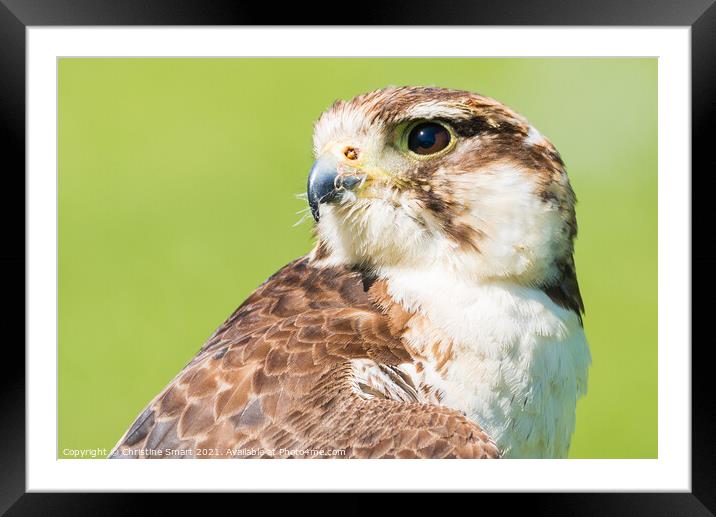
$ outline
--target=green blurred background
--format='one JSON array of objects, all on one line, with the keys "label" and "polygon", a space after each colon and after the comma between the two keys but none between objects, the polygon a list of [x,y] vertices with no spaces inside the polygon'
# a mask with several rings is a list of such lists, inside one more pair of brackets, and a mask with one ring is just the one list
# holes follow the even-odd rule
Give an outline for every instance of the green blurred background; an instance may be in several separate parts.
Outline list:
[{"label": "green blurred background", "polygon": [[281,266],[311,249],[310,222],[294,227],[305,204],[295,196],[303,191],[311,161],[312,122],[335,100],[389,85],[436,85],[475,91],[499,99],[527,117],[561,151],[579,200],[576,264],[587,311],[584,322],[593,357],[588,395],[578,403],[577,423],[570,458],[654,458],[657,454],[657,59],[82,59],[59,60],[59,457],[68,457],[62,449],[111,448],[151,398],[187,363],[214,330],[257,285]]}]

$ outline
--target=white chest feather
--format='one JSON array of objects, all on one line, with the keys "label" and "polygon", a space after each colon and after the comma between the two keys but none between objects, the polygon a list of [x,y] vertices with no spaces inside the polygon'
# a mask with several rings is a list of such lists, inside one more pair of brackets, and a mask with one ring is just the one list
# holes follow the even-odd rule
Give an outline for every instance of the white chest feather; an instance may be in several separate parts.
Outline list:
[{"label": "white chest feather", "polygon": [[[591,360],[583,329],[576,314],[557,305],[543,291],[506,282],[466,282],[444,272],[419,272],[402,270],[388,272],[389,295],[407,309],[422,315],[426,323],[406,333],[405,339],[410,346],[424,354],[427,364],[420,380],[442,391],[442,404],[464,412],[486,430],[500,446],[505,457],[566,457],[575,424],[576,400],[586,392],[587,370]],[[439,346],[435,345],[436,336],[442,338]]]}]

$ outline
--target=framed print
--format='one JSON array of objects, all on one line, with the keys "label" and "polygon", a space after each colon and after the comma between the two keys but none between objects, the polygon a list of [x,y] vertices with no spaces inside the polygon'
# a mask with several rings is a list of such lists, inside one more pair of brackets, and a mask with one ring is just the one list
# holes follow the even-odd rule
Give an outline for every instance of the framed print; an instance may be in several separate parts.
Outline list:
[{"label": "framed print", "polygon": [[[24,292],[25,348],[11,347],[4,400],[3,507],[15,515],[83,506],[101,514],[134,492],[379,491],[534,492],[531,507],[595,514],[637,509],[645,513],[709,515],[714,505],[707,360],[692,342],[691,305],[692,225],[704,224],[692,214],[691,171],[713,163],[706,136],[713,113],[714,7],[708,2],[569,6],[457,3],[429,17],[416,3],[404,13],[385,6],[350,21],[316,19],[311,25],[281,26],[293,10],[270,14],[255,6],[131,5],[108,2],[25,4],[5,0],[2,12],[3,108],[9,152],[20,159],[13,178],[26,194],[25,226],[10,225],[4,258],[11,285]],[[694,256],[697,267],[711,264],[708,252]],[[8,321],[22,318],[17,304]]]}]

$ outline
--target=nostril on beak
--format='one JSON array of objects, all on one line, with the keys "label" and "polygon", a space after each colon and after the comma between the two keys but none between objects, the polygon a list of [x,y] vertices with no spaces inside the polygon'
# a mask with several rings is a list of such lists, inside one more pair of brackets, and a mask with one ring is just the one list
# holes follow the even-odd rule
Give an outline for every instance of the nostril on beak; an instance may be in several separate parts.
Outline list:
[{"label": "nostril on beak", "polygon": [[339,176],[337,179],[337,185],[338,189],[344,188],[345,189],[350,190],[363,181],[364,177],[362,177],[351,175],[346,176]]}]

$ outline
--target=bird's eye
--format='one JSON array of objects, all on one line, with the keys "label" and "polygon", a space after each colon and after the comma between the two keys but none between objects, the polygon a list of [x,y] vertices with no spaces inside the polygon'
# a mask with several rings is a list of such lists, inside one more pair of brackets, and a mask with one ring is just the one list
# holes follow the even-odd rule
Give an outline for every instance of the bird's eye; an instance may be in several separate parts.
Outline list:
[{"label": "bird's eye", "polygon": [[438,123],[432,122],[424,122],[418,124],[411,129],[408,135],[407,144],[409,150],[418,155],[431,155],[439,152],[445,149],[451,142],[452,136],[449,130],[444,126]]}]

